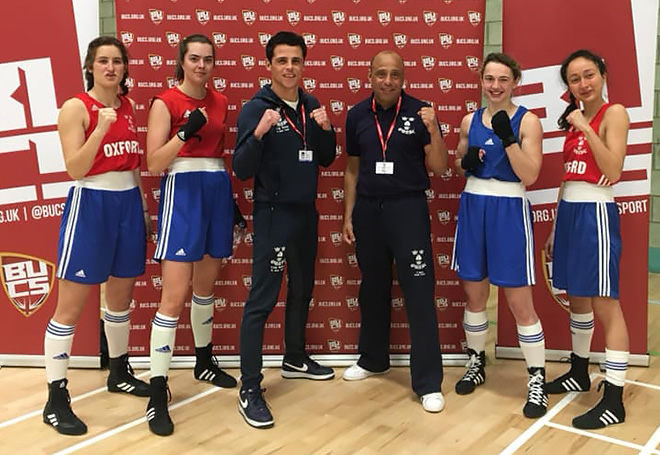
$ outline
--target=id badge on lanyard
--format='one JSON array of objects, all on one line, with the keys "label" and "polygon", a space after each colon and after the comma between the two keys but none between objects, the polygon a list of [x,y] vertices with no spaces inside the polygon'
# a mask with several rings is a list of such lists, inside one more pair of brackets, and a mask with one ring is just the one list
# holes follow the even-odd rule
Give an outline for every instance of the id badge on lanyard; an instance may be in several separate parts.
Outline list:
[{"label": "id badge on lanyard", "polygon": [[303,144],[303,148],[298,151],[298,162],[313,162],[313,151],[307,147],[306,140],[306,125],[305,108],[301,100],[301,112],[302,132],[297,128],[295,124],[289,117],[284,107],[282,111],[286,120],[289,124],[292,129],[302,138]]},{"label": "id badge on lanyard", "polygon": [[401,106],[402,98],[400,95],[397,103],[395,115],[388,129],[387,135],[384,139],[381,126],[376,114],[375,96],[372,100],[372,110],[381,146],[383,160],[375,162],[375,174],[380,175],[394,175],[394,162],[388,162],[386,159],[386,153],[387,147],[395,126]]}]

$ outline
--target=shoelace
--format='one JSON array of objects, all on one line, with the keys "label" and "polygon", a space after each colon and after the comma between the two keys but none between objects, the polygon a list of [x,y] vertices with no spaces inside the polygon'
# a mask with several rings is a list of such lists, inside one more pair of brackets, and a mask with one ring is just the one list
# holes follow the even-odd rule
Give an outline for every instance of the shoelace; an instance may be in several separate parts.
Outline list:
[{"label": "shoelace", "polygon": [[475,380],[480,372],[481,362],[479,357],[473,354],[468,361],[466,365],[467,370],[462,379],[464,381],[469,381],[476,382]]},{"label": "shoelace", "polygon": [[543,387],[544,381],[542,373],[534,373],[530,378],[528,384],[529,392],[528,397],[528,401],[534,404],[539,405],[544,405],[544,396]]}]

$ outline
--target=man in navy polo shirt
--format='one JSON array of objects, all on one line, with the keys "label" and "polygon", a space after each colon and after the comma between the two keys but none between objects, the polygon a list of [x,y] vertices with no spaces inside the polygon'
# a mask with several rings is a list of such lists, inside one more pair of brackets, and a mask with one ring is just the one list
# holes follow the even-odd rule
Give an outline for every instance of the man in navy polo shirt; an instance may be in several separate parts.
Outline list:
[{"label": "man in navy polo shirt", "polygon": [[355,244],[358,261],[362,275],[359,296],[362,321],[359,342],[360,360],[344,372],[343,379],[353,381],[389,371],[389,337],[391,306],[392,262],[396,264],[397,276],[403,290],[410,327],[412,388],[420,398],[424,409],[429,412],[440,412],[445,405],[441,391],[443,370],[434,303],[434,270],[430,239],[430,221],[425,191],[430,185],[427,168],[438,174],[446,170],[448,159],[446,146],[442,138],[433,108],[403,92],[404,72],[403,59],[395,52],[386,50],[375,55],[371,62],[369,77],[373,91],[371,96],[355,105],[348,113],[345,132],[348,157],[345,175],[345,207],[343,237],[348,244]]}]

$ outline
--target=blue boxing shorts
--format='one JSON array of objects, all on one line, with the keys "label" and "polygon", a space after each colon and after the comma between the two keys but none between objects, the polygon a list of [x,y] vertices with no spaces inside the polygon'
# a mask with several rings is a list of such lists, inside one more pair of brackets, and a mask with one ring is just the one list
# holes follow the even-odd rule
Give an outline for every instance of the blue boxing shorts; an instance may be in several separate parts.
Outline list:
[{"label": "blue boxing shorts", "polygon": [[480,281],[486,278],[494,285],[506,287],[517,287],[533,285],[535,281],[534,248],[533,228],[530,204],[526,198],[524,188],[521,183],[469,177],[460,199],[452,265],[452,269],[457,271],[461,279],[471,281]]},{"label": "blue boxing shorts", "polygon": [[176,158],[171,165],[167,175],[162,178],[158,223],[159,228],[157,245],[154,256],[155,260],[167,260],[183,262],[193,262],[200,261],[206,253],[214,258],[223,258],[231,256],[233,245],[233,198],[230,179],[221,158]]},{"label": "blue boxing shorts", "polygon": [[97,284],[105,282],[111,276],[122,278],[136,277],[144,273],[146,254],[146,232],[140,192],[133,171],[112,172],[79,179],[69,191],[62,218],[58,246],[58,263],[56,277],[83,284]]},{"label": "blue boxing shorts", "polygon": [[562,198],[558,206],[553,249],[552,274],[553,286],[566,291],[569,296],[588,297],[608,297],[619,299],[619,265],[621,253],[621,240],[618,208],[613,199],[612,187],[602,187],[585,182],[564,182]]}]

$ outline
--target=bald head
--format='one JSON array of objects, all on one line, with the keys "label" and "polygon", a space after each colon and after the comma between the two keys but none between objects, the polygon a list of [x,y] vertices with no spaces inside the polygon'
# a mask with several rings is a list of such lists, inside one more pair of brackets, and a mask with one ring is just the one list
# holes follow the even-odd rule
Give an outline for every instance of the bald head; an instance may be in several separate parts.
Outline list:
[{"label": "bald head", "polygon": [[385,50],[376,54],[372,59],[369,74],[369,78],[372,85],[375,100],[382,108],[387,109],[397,102],[401,93],[404,80],[404,67],[403,60],[399,54],[394,51],[389,50]]}]

